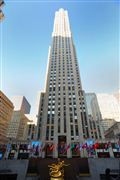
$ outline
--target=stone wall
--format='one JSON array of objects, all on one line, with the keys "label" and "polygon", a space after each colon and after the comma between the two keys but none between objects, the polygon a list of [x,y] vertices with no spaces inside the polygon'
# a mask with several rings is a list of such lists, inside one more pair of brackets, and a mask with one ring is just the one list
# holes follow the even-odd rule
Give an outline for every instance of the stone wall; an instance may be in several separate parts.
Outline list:
[{"label": "stone wall", "polygon": [[89,159],[88,162],[89,160],[89,165],[91,177],[90,180],[99,180],[100,178],[100,174],[104,174],[106,169],[106,168],[110,168],[112,170],[119,169],[119,162],[120,160],[116,158],[100,158],[102,159],[98,158],[100,159],[94,158],[96,159]]},{"label": "stone wall", "polygon": [[11,170],[12,172],[13,173],[18,174],[17,179],[18,180],[24,180],[27,172],[28,162],[28,160],[0,160],[0,171],[5,170]]},{"label": "stone wall", "polygon": [[[81,180],[100,180],[100,174],[105,174],[105,172],[106,168],[110,168],[112,170],[118,170],[119,168],[119,162],[120,160],[116,158],[100,158],[102,159],[94,158],[90,158],[88,159],[90,174],[90,176],[83,177],[77,176],[76,179]],[[10,170],[14,173],[18,174],[18,176],[17,180],[33,180],[38,179],[37,177],[33,177],[29,175],[27,176],[26,177],[28,165],[28,160],[1,160],[0,163],[0,171],[3,170]]]}]

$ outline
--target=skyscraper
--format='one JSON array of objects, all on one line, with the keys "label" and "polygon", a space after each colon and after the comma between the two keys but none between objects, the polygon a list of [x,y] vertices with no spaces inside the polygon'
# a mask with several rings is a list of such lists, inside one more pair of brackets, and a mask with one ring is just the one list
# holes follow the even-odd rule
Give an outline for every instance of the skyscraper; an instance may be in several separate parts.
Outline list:
[{"label": "skyscraper", "polygon": [[[63,9],[59,9],[55,14],[54,26],[52,36],[52,41],[51,45],[49,49],[48,58],[48,66],[47,71],[45,91],[41,92],[40,99],[38,115],[37,128],[38,126],[37,133],[37,138],[45,143],[53,143],[59,146],[59,145],[70,144],[84,141],[85,138],[91,137],[87,111],[85,98],[85,94],[82,88],[77,59],[76,53],[69,22],[68,15],[67,11]],[[60,156],[59,147],[58,150],[55,150],[53,156],[56,157]],[[66,153],[67,157],[71,157],[71,153],[69,149]]]}]

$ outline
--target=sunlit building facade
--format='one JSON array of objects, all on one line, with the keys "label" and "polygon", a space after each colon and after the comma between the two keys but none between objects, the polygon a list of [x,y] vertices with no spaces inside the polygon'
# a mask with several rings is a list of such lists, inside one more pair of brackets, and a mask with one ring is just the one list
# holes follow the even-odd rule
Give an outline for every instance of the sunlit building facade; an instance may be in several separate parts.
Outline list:
[{"label": "sunlit building facade", "polygon": [[0,93],[0,144],[6,144],[8,142],[7,135],[8,127],[12,117],[14,107],[13,104],[8,98],[1,90]]}]

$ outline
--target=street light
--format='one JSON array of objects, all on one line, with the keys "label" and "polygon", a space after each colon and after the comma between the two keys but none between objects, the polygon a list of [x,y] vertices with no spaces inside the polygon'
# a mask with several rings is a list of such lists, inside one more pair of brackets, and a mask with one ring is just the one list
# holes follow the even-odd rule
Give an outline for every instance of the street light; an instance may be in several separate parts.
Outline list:
[{"label": "street light", "polygon": [[5,5],[4,1],[2,0],[0,0],[0,20],[1,22],[4,18],[4,13],[3,13],[1,8]]}]

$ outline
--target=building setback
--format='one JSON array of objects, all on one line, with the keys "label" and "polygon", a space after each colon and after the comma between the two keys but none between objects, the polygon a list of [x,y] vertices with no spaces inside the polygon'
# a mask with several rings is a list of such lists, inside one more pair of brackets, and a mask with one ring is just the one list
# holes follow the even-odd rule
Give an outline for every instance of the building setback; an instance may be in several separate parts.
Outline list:
[{"label": "building setback", "polygon": [[[46,83],[44,92],[41,92],[39,107],[38,113],[37,128],[37,139],[41,140],[44,143],[53,143],[59,147],[65,144],[68,145],[73,143],[82,142],[87,138],[91,138],[90,128],[87,110],[84,91],[82,87],[76,53],[69,22],[68,16],[68,12],[63,9],[59,9],[55,14],[54,26],[52,36],[52,42],[49,48],[48,59],[48,66],[47,70]],[[59,150],[55,149],[53,156],[57,157],[60,155]],[[67,157],[71,157],[71,153],[69,148],[66,155]]]},{"label": "building setback", "polygon": [[12,116],[13,110],[14,107],[12,102],[7,98],[5,94],[4,95],[2,91],[0,91],[0,144],[4,144],[7,143],[8,139],[7,141],[7,136],[8,126],[10,122]]},{"label": "building setback", "polygon": [[17,111],[21,110],[24,114],[29,114],[30,112],[31,106],[27,100],[24,96],[13,96],[11,99],[12,103],[13,101],[14,106],[14,110]]}]

